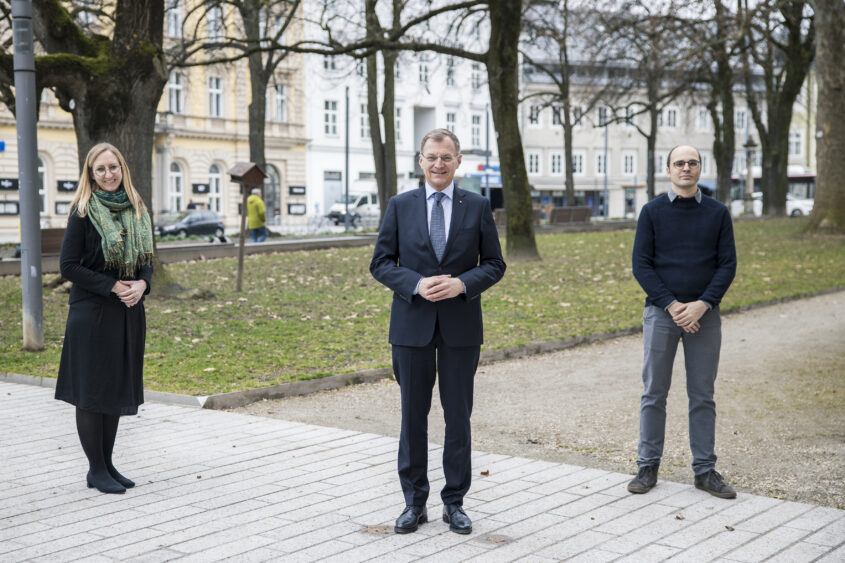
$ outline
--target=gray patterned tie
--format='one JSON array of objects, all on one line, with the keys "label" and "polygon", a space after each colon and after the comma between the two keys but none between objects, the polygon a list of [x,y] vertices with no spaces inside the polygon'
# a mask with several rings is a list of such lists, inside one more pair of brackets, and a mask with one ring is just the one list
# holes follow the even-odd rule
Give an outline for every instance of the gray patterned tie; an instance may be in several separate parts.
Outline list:
[{"label": "gray patterned tie", "polygon": [[430,239],[438,261],[442,260],[446,245],[446,238],[444,212],[441,202],[445,194],[437,191],[434,195],[435,201],[432,209],[430,227]]}]

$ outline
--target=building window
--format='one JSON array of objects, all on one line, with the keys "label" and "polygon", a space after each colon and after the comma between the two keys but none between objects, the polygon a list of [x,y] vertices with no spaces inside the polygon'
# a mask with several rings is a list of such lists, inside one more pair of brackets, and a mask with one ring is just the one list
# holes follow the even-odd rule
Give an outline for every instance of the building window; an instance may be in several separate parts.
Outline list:
[{"label": "building window", "polygon": [[209,209],[218,213],[221,213],[222,185],[222,173],[220,168],[214,163],[209,169]]},{"label": "building window", "polygon": [[625,113],[624,124],[628,127],[633,127],[635,118],[634,113],[634,109],[630,107],[625,107]]},{"label": "building window", "polygon": [[709,164],[707,155],[705,153],[701,153],[701,174],[704,175],[708,175],[709,173]]},{"label": "building window", "polygon": [[402,113],[400,107],[395,107],[395,119],[394,123],[395,135],[395,143],[401,143],[402,137],[401,130],[402,118],[401,120]]},{"label": "building window", "polygon": [[597,175],[604,175],[607,171],[607,164],[606,155],[602,152],[598,152],[596,155],[596,166],[595,170]]},{"label": "building window", "polygon": [[572,159],[573,175],[584,175],[584,153],[581,151],[573,151],[572,155]]},{"label": "building window", "polygon": [[174,212],[183,210],[183,174],[181,166],[177,163],[173,162],[170,167],[169,184],[169,211]]},{"label": "building window", "polygon": [[575,126],[581,125],[581,123],[584,114],[583,107],[579,105],[574,105],[576,106],[572,106],[572,124]]},{"label": "building window", "polygon": [[795,130],[791,130],[789,134],[788,148],[788,152],[789,156],[802,156],[802,140],[803,140],[801,132]]},{"label": "building window", "polygon": [[473,114],[471,120],[472,124],[471,129],[471,145],[474,147],[478,147],[482,144],[480,143],[481,123],[481,115],[477,114]]},{"label": "building window", "polygon": [[429,81],[429,67],[427,62],[420,62],[419,65],[419,80],[420,84],[424,85],[428,85]]},{"label": "building window", "polygon": [[208,85],[209,105],[209,117],[218,118],[222,117],[222,81],[220,77],[209,77]]},{"label": "building window", "polygon": [[367,104],[360,104],[360,135],[361,139],[370,139],[370,130],[369,117],[367,109]]},{"label": "building window", "polygon": [[219,41],[223,39],[224,33],[224,27],[223,12],[221,6],[213,6],[208,9],[207,16],[207,29],[208,39],[214,41]]},{"label": "building window", "polygon": [[609,107],[605,106],[599,106],[597,109],[597,118],[596,122],[598,126],[604,126],[608,123],[609,119],[609,113],[610,115]]},{"label": "building window", "polygon": [[734,125],[736,130],[742,131],[746,129],[747,125],[747,115],[745,109],[737,109],[735,113]]},{"label": "building window", "polygon": [[705,107],[699,107],[697,111],[697,129],[700,131],[709,131],[709,110]]},{"label": "building window", "polygon": [[528,173],[531,174],[536,175],[540,173],[540,153],[536,151],[528,151]]},{"label": "building window", "polygon": [[666,113],[666,129],[673,129],[678,126],[678,110],[675,108],[665,108],[662,113]]},{"label": "building window", "polygon": [[167,36],[173,38],[182,38],[182,12],[180,0],[167,0],[165,7],[166,11],[166,22]]},{"label": "building window", "polygon": [[40,215],[46,215],[48,212],[47,202],[46,177],[46,167],[42,157],[37,157],[37,187],[39,196],[40,210]]},{"label": "building window", "polygon": [[336,59],[334,55],[323,55],[323,66],[324,70],[332,71],[336,70]]},{"label": "building window", "polygon": [[552,152],[550,155],[550,173],[554,175],[560,174],[563,172],[562,168],[563,154],[560,152]]},{"label": "building window", "polygon": [[366,66],[364,62],[365,61],[359,60],[356,63],[356,72],[357,76],[361,77],[365,77],[366,75]]},{"label": "building window", "polygon": [[481,88],[481,70],[480,63],[473,62],[471,66],[471,84],[472,88],[476,90]]},{"label": "building window", "polygon": [[181,74],[171,71],[169,85],[169,111],[175,114],[180,114],[184,113],[183,100],[183,78]]},{"label": "building window", "polygon": [[536,127],[540,126],[540,119],[542,108],[542,106],[538,105],[531,105],[529,112],[529,124]]},{"label": "building window", "polygon": [[394,64],[394,80],[397,81],[401,80],[402,75],[401,72],[401,68],[399,59],[398,56]]},{"label": "building window", "polygon": [[456,128],[456,112],[446,112],[446,129],[454,133]]},{"label": "building window", "polygon": [[555,104],[552,108],[552,125],[558,125],[558,126],[563,124],[562,111],[563,113],[563,107]]},{"label": "building window", "polygon": [[326,100],[324,103],[324,133],[327,135],[333,136],[337,135],[337,102],[335,101]]},{"label": "building window", "polygon": [[455,71],[455,64],[454,57],[447,57],[446,84],[448,86],[455,86],[455,81],[454,77]]},{"label": "building window", "polygon": [[627,151],[623,153],[623,160],[622,164],[623,174],[632,175],[636,173],[636,153],[632,151]]},{"label": "building window", "polygon": [[284,84],[276,84],[274,93],[275,103],[275,117],[278,122],[286,122],[286,90]]}]

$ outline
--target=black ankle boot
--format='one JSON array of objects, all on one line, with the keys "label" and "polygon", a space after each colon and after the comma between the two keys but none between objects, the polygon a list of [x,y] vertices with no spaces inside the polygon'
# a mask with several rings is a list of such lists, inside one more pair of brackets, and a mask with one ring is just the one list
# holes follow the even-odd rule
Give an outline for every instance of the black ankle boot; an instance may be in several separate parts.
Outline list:
[{"label": "black ankle boot", "polygon": [[77,429],[82,447],[89,462],[89,470],[85,480],[89,488],[96,488],[102,493],[121,494],[127,490],[110,475],[106,465],[103,443],[103,414],[86,411],[77,407],[76,412]]},{"label": "black ankle boot", "polygon": [[119,415],[103,414],[103,446],[105,463],[109,473],[113,479],[126,488],[133,488],[135,483],[118,472],[112,462],[112,457],[119,421]]}]

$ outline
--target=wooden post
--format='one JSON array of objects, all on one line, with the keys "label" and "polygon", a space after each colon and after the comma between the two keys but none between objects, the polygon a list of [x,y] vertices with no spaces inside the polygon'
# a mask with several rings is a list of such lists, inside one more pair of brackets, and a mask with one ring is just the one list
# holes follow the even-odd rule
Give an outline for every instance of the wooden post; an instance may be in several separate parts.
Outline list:
[{"label": "wooden post", "polygon": [[242,204],[240,222],[240,240],[238,252],[238,265],[236,291],[241,292],[242,286],[244,259],[244,251],[246,235],[247,205],[250,187],[262,185],[266,175],[255,163],[247,162],[242,162],[235,165],[232,169],[228,171],[232,181],[240,184],[242,192]]}]

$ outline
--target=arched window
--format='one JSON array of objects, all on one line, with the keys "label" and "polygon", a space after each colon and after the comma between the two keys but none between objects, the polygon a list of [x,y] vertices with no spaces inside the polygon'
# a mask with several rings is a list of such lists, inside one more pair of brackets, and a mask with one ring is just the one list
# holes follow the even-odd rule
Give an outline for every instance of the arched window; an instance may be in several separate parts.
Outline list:
[{"label": "arched window", "polygon": [[179,211],[183,209],[183,176],[182,167],[177,163],[173,162],[170,167],[169,184],[169,211]]},{"label": "arched window", "polygon": [[264,182],[264,195],[266,210],[267,224],[279,224],[281,219],[281,196],[280,177],[278,171],[273,165],[267,164],[266,168],[267,176]]},{"label": "arched window", "polygon": [[221,212],[222,182],[222,174],[220,168],[214,163],[209,169],[209,209],[219,213]]},{"label": "arched window", "polygon": [[40,206],[40,214],[44,215],[48,214],[47,198],[46,181],[46,166],[40,155],[37,159],[37,184]]}]

